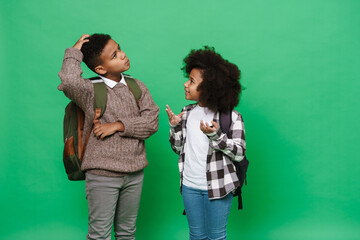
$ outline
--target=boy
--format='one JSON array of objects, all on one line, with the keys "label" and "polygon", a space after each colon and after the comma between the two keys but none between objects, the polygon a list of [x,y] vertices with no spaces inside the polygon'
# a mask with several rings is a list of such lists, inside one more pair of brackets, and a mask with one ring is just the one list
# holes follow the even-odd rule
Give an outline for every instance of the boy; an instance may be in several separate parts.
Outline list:
[{"label": "boy", "polygon": [[66,49],[62,67],[59,76],[62,82],[58,87],[65,95],[76,103],[85,113],[84,135],[91,128],[94,115],[94,89],[92,81],[82,78],[81,60],[104,81],[107,88],[107,105],[103,116],[96,122],[88,141],[82,164],[82,169],[86,175],[86,196],[88,201],[89,215],[89,226],[87,240],[111,239],[111,229],[114,224],[115,240],[126,239],[135,239],[136,221],[140,201],[143,179],[143,170],[148,164],[146,157],[144,141],[157,131],[159,109],[153,100],[146,86],[140,81],[136,80],[142,92],[138,104],[128,87],[122,73],[130,69],[130,62],[126,55],[109,35],[103,34],[83,34],[73,47]]}]

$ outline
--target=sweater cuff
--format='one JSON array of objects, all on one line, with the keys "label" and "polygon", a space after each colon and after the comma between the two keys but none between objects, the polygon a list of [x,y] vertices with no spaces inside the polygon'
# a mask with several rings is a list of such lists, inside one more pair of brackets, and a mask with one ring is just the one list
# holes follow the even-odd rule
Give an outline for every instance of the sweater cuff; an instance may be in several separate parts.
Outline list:
[{"label": "sweater cuff", "polygon": [[65,53],[64,60],[68,58],[73,58],[79,61],[80,62],[82,62],[83,58],[83,54],[82,53],[79,49],[75,48],[67,48],[65,51]]},{"label": "sweater cuff", "polygon": [[126,119],[124,119],[120,121],[122,122],[124,126],[124,131],[118,133],[122,136],[133,136],[134,134],[134,130],[133,125],[130,120]]}]

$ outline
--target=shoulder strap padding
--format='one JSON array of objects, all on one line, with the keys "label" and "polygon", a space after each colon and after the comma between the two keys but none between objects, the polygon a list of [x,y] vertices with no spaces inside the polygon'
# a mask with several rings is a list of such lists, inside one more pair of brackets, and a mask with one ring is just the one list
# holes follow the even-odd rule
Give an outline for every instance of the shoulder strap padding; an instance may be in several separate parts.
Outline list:
[{"label": "shoulder strap padding", "polygon": [[220,112],[220,125],[221,131],[227,135],[228,135],[230,129],[231,123],[231,117],[232,111],[228,111],[230,112]]},{"label": "shoulder strap padding", "polygon": [[127,76],[129,75],[124,75],[125,80],[130,90],[133,94],[135,98],[138,105],[139,107],[139,100],[141,96],[142,92],[139,86],[134,78]]},{"label": "shoulder strap padding", "polygon": [[93,84],[94,88],[94,110],[101,108],[101,112],[100,116],[102,116],[106,109],[107,99],[107,90],[106,86],[104,82],[98,79],[94,80],[91,80]]}]

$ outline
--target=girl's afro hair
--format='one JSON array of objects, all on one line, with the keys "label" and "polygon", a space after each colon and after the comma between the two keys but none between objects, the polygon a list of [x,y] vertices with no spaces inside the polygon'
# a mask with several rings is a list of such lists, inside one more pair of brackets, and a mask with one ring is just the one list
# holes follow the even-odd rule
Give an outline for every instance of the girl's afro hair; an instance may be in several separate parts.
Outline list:
[{"label": "girl's afro hair", "polygon": [[183,59],[184,65],[182,68],[186,77],[189,77],[191,70],[195,68],[201,71],[203,80],[198,87],[198,91],[200,92],[199,102],[213,111],[229,112],[239,104],[239,96],[242,89],[240,82],[240,71],[236,65],[222,58],[220,54],[216,53],[214,47],[205,46],[203,49],[195,50],[191,50],[189,54]]}]

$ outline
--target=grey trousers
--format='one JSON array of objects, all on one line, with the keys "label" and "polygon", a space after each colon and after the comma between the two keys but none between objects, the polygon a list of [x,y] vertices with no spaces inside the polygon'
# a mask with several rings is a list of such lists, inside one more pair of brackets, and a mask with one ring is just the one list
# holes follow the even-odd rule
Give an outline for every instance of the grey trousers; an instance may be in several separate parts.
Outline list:
[{"label": "grey trousers", "polygon": [[135,238],[137,213],[138,213],[143,182],[144,172],[140,171],[138,172],[129,174],[123,177],[117,178],[86,174],[86,184],[85,188],[89,211],[89,226],[87,238],[89,240],[111,240],[111,235],[112,227],[114,224],[115,240],[134,240]]}]

